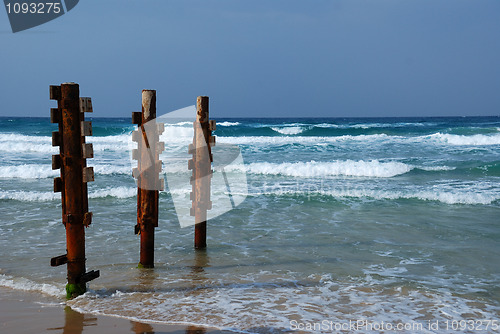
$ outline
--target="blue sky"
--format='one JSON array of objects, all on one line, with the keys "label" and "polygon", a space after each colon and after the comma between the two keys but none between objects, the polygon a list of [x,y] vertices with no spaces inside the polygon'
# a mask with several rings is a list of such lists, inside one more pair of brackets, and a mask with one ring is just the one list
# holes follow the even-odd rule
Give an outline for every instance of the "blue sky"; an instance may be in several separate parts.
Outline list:
[{"label": "blue sky", "polygon": [[47,116],[54,103],[48,99],[48,85],[71,81],[79,83],[82,96],[92,96],[96,117],[130,117],[130,112],[140,110],[141,89],[157,89],[158,112],[166,112],[194,104],[198,95],[209,95],[212,117],[319,117],[500,115],[500,0],[376,0],[307,1],[285,0],[170,1],[164,0],[84,0],[68,13],[48,23],[23,32],[12,34],[5,10],[0,10],[0,102],[0,116]]}]

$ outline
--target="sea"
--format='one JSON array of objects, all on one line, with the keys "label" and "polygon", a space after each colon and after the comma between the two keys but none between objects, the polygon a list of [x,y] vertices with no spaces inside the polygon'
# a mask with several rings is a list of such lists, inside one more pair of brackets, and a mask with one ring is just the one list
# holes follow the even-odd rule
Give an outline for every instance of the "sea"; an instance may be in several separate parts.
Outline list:
[{"label": "sea", "polygon": [[[88,292],[72,300],[65,301],[66,266],[50,267],[50,258],[66,253],[65,229],[61,217],[61,193],[53,193],[53,180],[60,172],[51,168],[51,156],[59,151],[51,145],[51,132],[58,129],[48,118],[2,117],[0,127],[0,287],[40,294],[81,312],[114,316],[139,321],[169,324],[189,324],[249,333],[394,333],[500,333],[500,117],[330,118],[216,118],[216,145],[238,146],[242,163],[225,172],[244,174],[246,191],[233,194],[242,199],[207,221],[207,250],[197,251],[193,248],[194,226],[181,227],[169,182],[159,196],[159,224],[155,236],[155,269],[138,269],[140,238],[135,234],[137,185],[132,175],[131,134],[135,127],[129,118],[92,118],[93,135],[85,140],[93,145],[94,157],[86,162],[95,169],[95,181],[88,184],[89,210],[93,212],[93,222],[86,230],[87,270],[100,270],[100,277],[88,283]],[[194,134],[192,122],[167,123],[161,136],[166,152],[187,151],[181,138],[189,142]],[[213,195],[213,211],[218,208],[217,196]],[[218,191],[230,193],[230,187]]]}]

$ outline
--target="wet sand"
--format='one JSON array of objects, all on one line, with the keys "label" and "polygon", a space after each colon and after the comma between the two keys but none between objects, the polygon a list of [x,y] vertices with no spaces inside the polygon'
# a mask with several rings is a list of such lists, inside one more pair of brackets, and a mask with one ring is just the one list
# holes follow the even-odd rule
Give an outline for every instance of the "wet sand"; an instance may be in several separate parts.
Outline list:
[{"label": "wet sand", "polygon": [[79,313],[66,306],[62,301],[55,298],[31,292],[26,292],[0,287],[0,333],[19,334],[49,333],[78,334],[94,334],[151,333],[199,334],[203,333],[220,334],[228,334],[232,332],[186,325],[169,325],[141,323],[125,319],[106,316]]}]

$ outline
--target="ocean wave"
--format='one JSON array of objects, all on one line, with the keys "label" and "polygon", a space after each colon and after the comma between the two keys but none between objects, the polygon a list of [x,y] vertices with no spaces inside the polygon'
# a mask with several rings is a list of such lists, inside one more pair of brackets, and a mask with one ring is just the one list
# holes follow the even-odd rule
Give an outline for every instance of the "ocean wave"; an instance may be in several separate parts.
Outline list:
[{"label": "ocean wave", "polygon": [[[61,196],[60,194],[52,192],[28,191],[0,191],[0,200],[13,200],[27,202],[45,202],[49,201],[60,200]],[[132,187],[120,186],[118,187],[107,187],[107,188],[90,191],[88,196],[93,199],[110,197],[122,199],[127,198],[131,198],[137,196],[137,187]]]},{"label": "ocean wave", "polygon": [[18,278],[14,277],[8,275],[0,274],[0,286],[17,290],[29,292],[40,292],[44,294],[60,298],[66,295],[65,288],[64,286],[57,286],[53,284],[39,283],[33,281],[22,277]]},{"label": "ocean wave", "polygon": [[[60,176],[60,170],[52,170],[51,164],[21,164],[23,165],[4,166],[0,166],[0,178],[9,178],[32,179],[39,179]],[[95,174],[103,175],[122,174],[127,175],[132,173],[132,169],[131,165],[123,166],[108,164],[101,164],[93,166],[90,162],[87,166],[95,168],[94,169]]]},{"label": "ocean wave", "polygon": [[0,166],[0,178],[11,178],[34,179],[38,179],[42,178],[55,177],[59,175],[59,170],[52,170],[51,165],[29,164],[21,164],[23,165],[5,166]]},{"label": "ocean wave", "polygon": [[121,186],[117,187],[108,187],[104,189],[100,189],[93,191],[89,193],[89,198],[100,198],[111,197],[123,199],[125,198],[129,198],[137,196],[137,188],[135,187],[130,187]]},{"label": "ocean wave", "polygon": [[[103,164],[97,164],[93,166],[94,170],[95,173],[99,175],[111,175],[115,174],[132,175],[132,167],[131,165],[119,166],[121,165]],[[88,163],[88,167],[92,167],[92,164]]]},{"label": "ocean wave", "polygon": [[481,134],[469,135],[470,136],[461,135],[437,133],[429,136],[419,137],[425,139],[423,140],[429,139],[436,142],[448,144],[458,146],[469,146],[496,145],[500,145],[500,134],[486,135]]},{"label": "ocean wave", "polygon": [[[377,177],[386,178],[404,174],[412,170],[412,166],[399,162],[381,162],[377,160],[363,161],[346,160],[344,161],[320,162],[313,161],[307,162],[283,163],[278,164],[266,162],[256,163],[252,163],[245,166],[246,172],[254,174],[279,175],[298,177],[344,176],[369,177]],[[240,167],[229,166],[228,171],[237,168],[242,169]]]},{"label": "ocean wave", "polygon": [[[325,136],[300,136],[307,128],[299,126],[286,126],[284,127],[272,127],[273,131],[281,134],[284,136],[217,136],[217,142],[237,145],[260,146],[277,146],[298,144],[303,145],[323,145],[354,142],[368,145],[381,143],[412,144],[464,146],[477,146],[500,145],[500,133],[490,134],[461,135],[438,133],[422,136],[401,136],[384,134]],[[59,148],[51,146],[51,137],[16,135],[0,135],[0,151],[12,153],[28,153],[32,152],[46,154],[57,154]],[[87,142],[93,144],[94,150],[99,156],[103,156],[103,152],[127,152],[137,144],[132,142],[130,133],[112,136],[100,137],[88,137]],[[167,147],[175,148],[179,146],[186,145],[192,141],[193,131],[192,127],[166,126],[165,131],[160,137]]]},{"label": "ocean wave", "polygon": [[286,127],[272,127],[271,129],[279,133],[286,135],[294,135],[302,133],[304,130],[304,128],[296,126],[290,126]]},{"label": "ocean wave", "polygon": [[315,145],[327,143],[330,144],[341,142],[347,142],[351,141],[362,142],[368,142],[384,140],[387,141],[390,139],[401,141],[405,139],[405,137],[399,136],[389,136],[385,134],[374,134],[372,135],[361,135],[353,136],[355,135],[332,136],[255,136],[227,137],[217,136],[217,141],[215,142],[239,145],[247,145],[251,146],[256,145],[287,145],[292,144]]},{"label": "ocean wave", "polygon": [[0,191],[0,200],[13,200],[27,202],[42,202],[51,201],[59,199],[61,195],[53,192],[48,192],[26,191]]},{"label": "ocean wave", "polygon": [[426,171],[447,171],[456,170],[456,167],[444,166],[418,166],[420,167],[415,167],[417,168]]},{"label": "ocean wave", "polygon": [[215,124],[218,126],[223,126],[227,127],[232,126],[237,126],[241,124],[240,122],[234,122],[225,121]]},{"label": "ocean wave", "polygon": [[45,136],[30,136],[18,134],[0,134],[0,151],[5,152],[14,153],[29,152],[53,154],[58,151],[56,147],[52,147],[51,142],[51,137]]},{"label": "ocean wave", "polygon": [[160,136],[160,140],[165,142],[167,144],[174,142],[190,140],[192,140],[194,133],[194,129],[191,125],[191,127],[169,126],[165,125],[165,132]]},{"label": "ocean wave", "polygon": [[[56,154],[60,151],[58,147],[53,147],[51,137],[47,136],[32,136],[13,134],[2,134],[0,137],[0,151],[12,153],[30,153],[30,152],[50,154]],[[93,144],[94,152],[113,151],[120,151],[127,150],[128,146],[131,141],[131,134],[121,134],[117,135],[100,137],[95,136],[87,137],[86,141]]]},{"label": "ocean wave", "polygon": [[[48,156],[59,153],[59,147],[52,147],[52,139],[48,136],[31,136],[12,134],[0,134],[0,152],[17,153],[42,153]],[[86,138],[86,143],[92,143],[94,152],[105,152],[109,151],[118,152],[127,152],[132,146],[137,144],[132,141],[132,134],[125,134],[97,137],[99,136],[91,136]],[[193,127],[169,126],[165,126],[165,132],[160,136],[160,140],[165,142],[167,145],[171,144],[175,145],[180,143],[183,144],[193,139]]]},{"label": "ocean wave", "polygon": [[[298,144],[307,145],[332,144],[346,142],[364,142],[368,144],[373,143],[379,143],[382,141],[386,143],[411,144],[431,144],[459,146],[471,146],[500,145],[500,134],[486,135],[478,134],[466,136],[467,135],[459,135],[438,133],[422,136],[407,136],[389,135],[382,133],[383,134],[359,135],[323,136],[265,136],[217,137],[217,142],[241,145],[248,145],[252,146],[259,145],[285,145]],[[284,135],[287,130],[283,130],[279,129]],[[293,134],[293,129],[288,134]]]},{"label": "ocean wave", "polygon": [[[171,123],[165,122],[165,126],[184,126],[188,125],[192,127],[193,125],[193,121],[182,121],[175,123]],[[166,120],[168,120],[167,118]]]},{"label": "ocean wave", "polygon": [[338,128],[342,127],[341,125],[330,123],[322,123],[318,124],[314,124],[314,127],[321,128]]},{"label": "ocean wave", "polygon": [[314,189],[310,191],[295,189],[277,189],[260,192],[252,192],[248,194],[252,196],[269,195],[274,195],[281,196],[285,195],[294,196],[298,195],[310,198],[316,196],[327,196],[336,199],[346,199],[350,198],[359,199],[390,200],[410,200],[433,201],[451,205],[456,204],[479,205],[487,205],[500,200],[500,194],[496,193],[485,193],[469,192],[465,191],[461,192],[456,190],[452,191],[440,190],[418,190],[410,192],[367,189],[358,188],[331,190],[320,190]]},{"label": "ocean wave", "polygon": [[367,129],[374,128],[392,128],[411,127],[419,127],[430,126],[434,126],[437,124],[433,123],[418,123],[410,122],[412,123],[404,122],[400,122],[398,123],[360,123],[356,124],[348,125],[348,127],[355,128]]}]

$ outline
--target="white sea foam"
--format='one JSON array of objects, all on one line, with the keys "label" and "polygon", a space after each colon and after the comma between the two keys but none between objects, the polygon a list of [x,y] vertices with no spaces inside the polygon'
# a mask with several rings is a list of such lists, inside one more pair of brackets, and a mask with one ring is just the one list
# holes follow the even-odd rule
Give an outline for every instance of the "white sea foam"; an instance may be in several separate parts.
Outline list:
[{"label": "white sea foam", "polygon": [[108,197],[121,198],[121,199],[125,198],[129,198],[137,196],[137,188],[128,187],[122,186],[118,186],[120,187],[108,187],[104,189],[101,189],[93,191],[89,193],[89,198],[103,198]]},{"label": "white sea foam", "polygon": [[362,123],[349,125],[348,127],[357,128],[367,129],[372,128],[387,128],[406,127],[411,126],[416,127],[420,127],[424,126],[435,125],[434,123],[429,123],[425,124],[421,123],[413,123],[401,122],[399,123]]},{"label": "white sea foam", "polygon": [[227,127],[232,126],[236,126],[242,124],[239,122],[233,122],[225,121],[223,122],[218,123],[215,125],[219,126],[223,126]]},{"label": "white sea foam", "polygon": [[269,145],[267,146],[279,145],[302,144],[302,145],[333,144],[347,142],[384,143],[413,144],[432,144],[460,146],[469,146],[474,145],[478,146],[487,145],[500,145],[500,134],[486,135],[477,134],[469,136],[437,133],[431,135],[412,137],[396,136],[384,134],[362,135],[323,136],[252,136],[230,137],[217,137],[217,142],[251,146],[260,145]]},{"label": "white sea foam", "polygon": [[[60,200],[60,194],[52,192],[26,191],[0,191],[0,200],[14,200],[28,202],[44,202],[49,201]],[[89,198],[103,198],[107,197],[122,198],[129,198],[133,197],[137,195],[137,188],[128,187],[122,186],[117,187],[106,187],[108,188],[94,190],[89,192]]]},{"label": "white sea foam", "polygon": [[[302,126],[291,126],[273,127],[273,130],[286,136],[265,136],[217,137],[217,142],[239,145],[260,146],[271,146],[296,144],[309,145],[345,143],[353,142],[373,144],[386,143],[411,144],[417,143],[462,146],[500,145],[500,134],[483,135],[479,134],[469,136],[438,133],[430,135],[413,137],[397,136],[392,136],[385,134],[328,136],[297,136],[306,129]],[[51,147],[51,137],[41,136],[31,136],[11,134],[1,134],[0,139],[0,151],[12,153],[40,153],[47,155],[58,153],[58,147]],[[109,151],[116,152],[126,152],[136,144],[132,142],[130,133],[112,136],[98,137],[88,137],[87,142],[93,144],[97,156]],[[164,133],[160,136],[160,140],[165,142],[167,146],[183,145],[188,143],[192,140],[193,128],[184,126],[166,125]]]},{"label": "white sea foam", "polygon": [[46,294],[51,296],[58,297],[62,297],[66,295],[64,286],[58,286],[53,284],[39,283],[30,280],[25,278],[21,278],[13,277],[8,275],[0,274],[0,286],[17,290],[31,292],[38,292]]},{"label": "white sea foam", "polygon": [[175,123],[168,123],[168,119],[167,117],[165,124],[165,126],[192,126],[193,124],[193,122],[191,121],[183,121]]},{"label": "white sea foam", "polygon": [[272,127],[271,129],[279,133],[286,135],[295,135],[303,132],[304,130],[304,128],[297,126],[290,126],[286,127]]},{"label": "white sea foam", "polygon": [[485,135],[481,134],[471,135],[470,136],[449,134],[437,133],[429,136],[419,137],[425,139],[429,139],[436,142],[459,146],[469,146],[496,145],[500,145],[500,134]]},{"label": "white sea foam", "polygon": [[321,123],[319,124],[314,124],[314,127],[325,128],[337,128],[342,127],[336,124],[326,123]]},{"label": "white sea foam", "polygon": [[[2,134],[0,137],[0,151],[14,153],[32,152],[39,153],[43,153],[47,155],[55,154],[59,151],[58,147],[52,147],[52,141],[50,136],[32,136],[13,134]],[[131,140],[131,134],[123,134],[121,135],[107,136],[101,137],[95,136],[87,138],[87,142],[92,143],[95,152],[112,151],[122,151],[127,150],[128,144]]]},{"label": "white sea foam", "polygon": [[46,153],[48,154],[53,153],[57,151],[57,147],[52,147],[51,142],[51,137],[45,136],[31,136],[16,134],[0,134],[0,151],[5,152],[17,153],[24,152]]},{"label": "white sea foam", "polygon": [[[320,162],[313,161],[307,162],[285,163],[272,163],[266,162],[246,164],[246,169],[247,173],[273,175],[282,175],[296,177],[311,177],[334,176],[380,177],[383,178],[392,177],[406,173],[414,168],[409,165],[399,162],[381,162],[377,160],[366,161],[360,160],[361,161],[346,160],[344,161]],[[239,167],[229,167],[230,170]]]},{"label": "white sea foam", "polygon": [[[292,319],[303,324],[319,324],[326,319],[338,324],[349,323],[349,319],[363,319],[370,323],[422,323],[424,329],[430,320],[442,321],[449,319],[461,320],[474,313],[478,318],[495,319],[499,308],[484,301],[473,301],[447,292],[413,288],[400,284],[384,287],[367,272],[365,280],[342,282],[327,275],[310,275],[306,281],[288,280],[273,280],[268,283],[248,282],[225,284],[211,284],[183,289],[165,289],[155,292],[129,292],[119,291],[102,294],[91,292],[68,302],[71,307],[82,312],[123,317],[129,319],[171,324],[195,324],[224,329],[230,329],[252,333],[280,333],[291,331]],[[397,276],[407,269],[401,266],[393,268],[372,268],[372,273]],[[300,332],[328,333],[338,332],[333,328],[313,328]],[[375,331],[361,327],[356,333],[371,333]],[[388,277],[386,281],[394,280],[394,277]],[[426,320],[421,320],[424,313]]]},{"label": "white sea foam", "polygon": [[376,128],[385,127],[389,126],[389,124],[371,123],[373,124],[367,123],[363,123],[359,124],[355,124],[349,125],[349,127],[354,128],[359,128],[363,129]]},{"label": "white sea foam", "polygon": [[98,136],[92,137],[88,137],[86,141],[93,144],[94,152],[117,151],[127,151],[128,147],[132,141],[131,138],[131,134],[122,134],[120,135],[109,136],[97,137]]},{"label": "white sea foam", "polygon": [[326,136],[252,136],[230,137],[225,137],[217,136],[217,142],[238,145],[248,145],[252,146],[257,145],[285,145],[292,144],[315,145],[322,143],[334,144],[340,142],[347,142],[351,141],[360,142],[384,141],[393,140],[402,141],[406,138],[398,136],[389,136],[385,134],[376,134],[372,135],[360,135],[356,136],[348,135],[330,137]]},{"label": "white sea foam", "polygon": [[416,168],[427,171],[449,171],[457,169],[455,168],[457,167],[443,166],[420,166]]},{"label": "white sea foam", "polygon": [[60,170],[52,170],[51,165],[31,164],[21,164],[23,165],[5,166],[0,166],[0,178],[13,178],[32,179],[36,179],[52,177],[58,176]]},{"label": "white sea foam", "polygon": [[447,204],[487,205],[500,200],[500,193],[496,192],[481,192],[453,190],[420,190],[408,191],[380,190],[364,188],[326,189],[322,190],[317,187],[311,186],[311,190],[300,189],[280,187],[279,186],[273,187],[269,187],[264,191],[250,192],[250,195],[276,195],[280,196],[287,195],[297,195],[306,196],[310,198],[316,195],[327,196],[337,199],[355,198],[360,199],[390,200],[415,199],[425,201],[435,201]]},{"label": "white sea foam", "polygon": [[50,201],[60,199],[60,194],[58,194],[51,192],[26,191],[25,191],[0,191],[0,200],[13,200],[29,202],[39,202]]},{"label": "white sea foam", "polygon": [[[59,170],[52,170],[52,166],[48,163],[46,164],[26,164],[10,166],[0,166],[0,178],[8,178],[31,179],[39,179],[59,176],[60,172]],[[132,171],[130,165],[122,166],[124,165],[102,164],[94,165],[89,162],[87,166],[93,167],[96,174],[104,175],[119,174],[131,175]]]},{"label": "white sea foam", "polygon": [[131,165],[125,165],[101,164],[97,164],[93,165],[90,163],[88,163],[88,166],[93,166],[95,174],[106,175],[117,174],[132,175],[132,169]]}]

